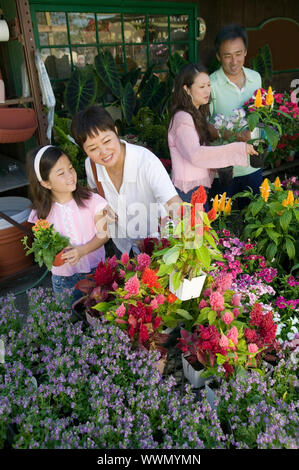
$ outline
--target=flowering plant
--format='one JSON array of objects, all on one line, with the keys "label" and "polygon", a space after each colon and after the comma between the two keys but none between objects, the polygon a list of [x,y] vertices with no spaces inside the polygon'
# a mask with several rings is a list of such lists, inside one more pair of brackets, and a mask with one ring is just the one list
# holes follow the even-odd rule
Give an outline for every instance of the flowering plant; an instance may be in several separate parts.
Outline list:
[{"label": "flowering plant", "polygon": [[232,111],[232,115],[228,116],[224,116],[223,114],[217,114],[214,119],[213,126],[218,130],[219,138],[213,141],[213,145],[221,145],[230,143],[238,140],[240,133],[247,128],[248,128],[248,124],[245,118],[246,114],[245,110],[242,108],[237,108]]},{"label": "flowering plant", "polygon": [[217,259],[222,259],[216,244],[218,237],[216,233],[211,226],[211,221],[215,220],[216,216],[216,212],[213,208],[207,213],[204,212],[203,206],[206,202],[207,196],[204,188],[200,185],[199,189],[192,194],[191,204],[185,204],[181,205],[177,219],[175,219],[173,228],[170,227],[169,246],[162,250],[153,252],[153,257],[157,262],[159,266],[158,276],[164,278],[164,284],[168,282],[168,275],[174,272],[172,280],[174,289],[178,289],[184,278],[191,279],[199,275],[212,269],[212,260]]},{"label": "flowering plant", "polygon": [[51,270],[54,261],[57,254],[58,253],[69,245],[69,238],[62,235],[55,231],[53,227],[48,221],[43,219],[39,219],[32,228],[34,235],[34,240],[31,247],[28,244],[28,236],[25,236],[22,241],[26,250],[26,255],[33,253],[36,262],[41,266],[45,264],[48,270]]},{"label": "flowering plant", "polygon": [[221,274],[214,280],[210,281],[210,287],[206,288],[199,303],[199,314],[194,322],[195,331],[191,332],[185,330],[181,330],[181,337],[178,342],[178,347],[186,354],[190,363],[199,363],[205,368],[204,377],[219,373],[218,366],[222,364],[226,377],[235,372],[239,372],[249,367],[259,367],[262,356],[268,349],[272,350],[276,346],[275,339],[276,326],[273,321],[271,312],[262,315],[262,308],[259,303],[254,306],[250,314],[250,319],[244,314],[241,302],[241,293],[231,290],[232,282],[232,274]]},{"label": "flowering plant", "polygon": [[262,132],[265,137],[257,138],[256,142],[258,143],[258,152],[261,153],[265,150],[263,146],[266,138],[267,147],[269,143],[272,150],[276,149],[279,139],[282,134],[282,130],[280,122],[280,115],[283,114],[287,119],[291,119],[290,116],[280,109],[279,114],[277,108],[274,107],[275,100],[275,96],[273,93],[271,85],[266,92],[263,88],[256,90],[251,100],[245,104],[245,108],[248,111],[246,116],[251,133],[256,128],[264,132]]},{"label": "flowering plant", "polygon": [[296,258],[296,245],[299,233],[298,228],[299,213],[298,206],[298,200],[294,200],[294,193],[290,190],[283,190],[278,176],[273,184],[266,178],[263,182],[260,188],[260,195],[253,195],[251,191],[246,191],[239,194],[243,197],[248,197],[252,200],[245,210],[245,218],[246,224],[243,234],[243,239],[247,240],[249,238],[255,242],[257,252],[262,254],[271,262],[275,256],[275,263],[284,269],[289,269],[292,262],[297,263]]}]

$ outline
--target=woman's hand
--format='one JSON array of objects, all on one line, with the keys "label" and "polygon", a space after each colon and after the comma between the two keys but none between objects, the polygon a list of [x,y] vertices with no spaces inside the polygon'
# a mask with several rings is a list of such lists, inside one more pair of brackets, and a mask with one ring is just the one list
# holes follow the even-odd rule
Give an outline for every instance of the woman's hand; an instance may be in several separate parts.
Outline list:
[{"label": "woman's hand", "polygon": [[246,146],[247,150],[247,154],[252,155],[258,155],[258,152],[253,148],[255,147],[251,144],[248,144],[247,142]]}]

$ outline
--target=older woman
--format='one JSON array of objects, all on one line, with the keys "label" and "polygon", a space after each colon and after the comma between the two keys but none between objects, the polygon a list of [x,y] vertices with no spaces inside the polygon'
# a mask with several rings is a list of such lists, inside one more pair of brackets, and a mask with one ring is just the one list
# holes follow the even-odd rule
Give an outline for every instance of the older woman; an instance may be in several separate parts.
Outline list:
[{"label": "older woman", "polygon": [[192,193],[201,185],[205,187],[207,194],[214,178],[214,169],[235,165],[248,166],[248,155],[258,155],[252,145],[242,142],[237,142],[221,146],[211,146],[212,140],[217,137],[217,132],[207,121],[209,114],[210,86],[209,75],[203,66],[196,64],[188,64],[181,69],[175,80],[171,106],[171,120],[168,132],[168,141],[173,169],[172,180],[182,201],[190,202]]},{"label": "older woman", "polygon": [[137,240],[152,235],[157,236],[159,216],[165,216],[173,204],[180,203],[181,201],[164,167],[158,158],[146,148],[131,144],[119,138],[115,124],[109,113],[99,105],[93,105],[75,115],[72,122],[72,134],[76,142],[88,156],[85,163],[88,185],[92,188],[98,188],[98,192],[103,195],[117,216],[114,224],[110,228],[110,234],[118,250],[116,254],[133,251],[138,252]]}]

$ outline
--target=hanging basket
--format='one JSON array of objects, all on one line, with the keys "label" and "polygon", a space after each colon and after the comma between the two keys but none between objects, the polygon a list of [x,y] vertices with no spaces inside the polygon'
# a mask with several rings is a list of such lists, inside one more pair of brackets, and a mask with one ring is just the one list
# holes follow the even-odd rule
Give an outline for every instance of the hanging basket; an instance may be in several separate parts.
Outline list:
[{"label": "hanging basket", "polygon": [[26,141],[31,138],[36,130],[38,125],[35,111],[30,108],[0,108],[0,143],[13,143],[22,142]]}]

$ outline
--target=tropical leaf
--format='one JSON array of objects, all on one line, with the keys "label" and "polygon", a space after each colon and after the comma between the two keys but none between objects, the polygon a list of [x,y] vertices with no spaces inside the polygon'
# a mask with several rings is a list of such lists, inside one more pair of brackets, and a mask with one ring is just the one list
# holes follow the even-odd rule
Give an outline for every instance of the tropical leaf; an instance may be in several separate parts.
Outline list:
[{"label": "tropical leaf", "polygon": [[146,106],[152,109],[156,108],[159,104],[160,106],[162,101],[165,98],[166,86],[165,82],[159,82],[159,78],[154,75],[152,75],[143,88],[141,94],[141,98],[140,103],[141,107]]},{"label": "tropical leaf", "polygon": [[97,93],[97,81],[92,67],[87,67],[81,70],[76,68],[73,72],[70,78],[66,87],[65,94],[65,102],[68,109],[71,115],[73,115],[77,112],[94,103],[96,99]]},{"label": "tropical leaf", "polygon": [[183,66],[187,64],[187,61],[177,52],[176,51],[173,55],[169,56],[169,58],[167,62],[170,72],[173,77],[176,77],[179,72]]},{"label": "tropical leaf", "polygon": [[289,259],[293,259],[295,256],[295,247],[293,242],[288,238],[285,240],[285,244],[287,252]]},{"label": "tropical leaf", "polygon": [[267,126],[266,125],[264,129],[267,139],[272,147],[272,151],[275,150],[279,140],[279,136],[277,132],[271,127]]},{"label": "tropical leaf", "polygon": [[257,125],[259,121],[259,114],[255,112],[251,112],[253,113],[249,113],[247,117],[246,117],[250,131],[253,131],[254,129]]},{"label": "tropical leaf", "polygon": [[117,98],[121,98],[121,93],[122,89],[119,74],[116,67],[114,59],[112,55],[108,50],[104,50],[99,53],[95,58],[94,62],[96,71],[102,81],[109,87],[111,91]]},{"label": "tropical leaf", "polygon": [[135,96],[133,88],[131,83],[129,82],[128,81],[123,91],[121,97],[121,105],[123,113],[123,114],[127,123],[130,124],[132,119],[135,103]]}]

